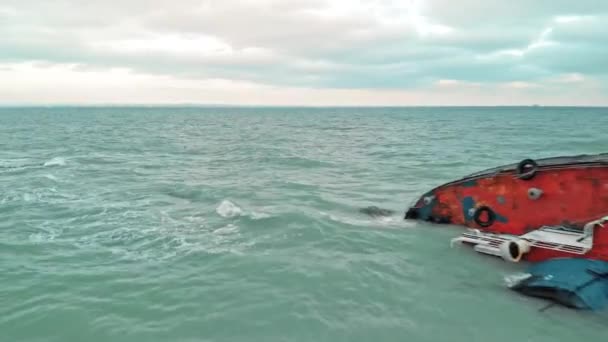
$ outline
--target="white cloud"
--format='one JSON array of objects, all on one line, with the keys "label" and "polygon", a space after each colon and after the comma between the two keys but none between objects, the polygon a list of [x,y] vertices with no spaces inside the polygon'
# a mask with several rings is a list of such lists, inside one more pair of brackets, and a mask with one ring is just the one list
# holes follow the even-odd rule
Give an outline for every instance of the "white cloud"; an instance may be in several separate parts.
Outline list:
[{"label": "white cloud", "polygon": [[539,85],[534,83],[521,81],[514,81],[512,82],[507,82],[507,83],[503,85],[508,88],[521,89],[526,89],[539,87]]},{"label": "white cloud", "polygon": [[559,24],[564,24],[575,23],[587,20],[593,20],[593,16],[587,15],[588,16],[574,15],[565,15],[563,16],[558,16],[554,18],[554,21]]},{"label": "white cloud", "polygon": [[557,44],[557,43],[550,40],[550,35],[553,30],[552,26],[541,31],[538,37],[533,40],[526,46],[522,48],[498,50],[487,55],[480,55],[476,57],[481,59],[501,57],[505,56],[518,57],[522,57],[534,50],[539,49]]},{"label": "white cloud", "polygon": [[[604,93],[596,83],[583,83],[578,90],[573,91],[569,85],[558,88],[552,88],[550,92],[531,93],[529,87],[513,86],[506,84],[484,85],[454,80],[441,80],[434,86],[408,90],[350,89],[324,89],[304,87],[287,87],[224,79],[195,80],[141,73],[119,68],[99,70],[83,70],[72,64],[29,63],[0,63],[0,79],[7,80],[11,87],[0,87],[0,103],[55,104],[69,103],[80,104],[115,104],[128,103],[151,104],[230,104],[253,105],[257,104],[278,105],[310,105],[314,106],[335,105],[387,106],[392,105],[495,105],[500,104],[527,105],[532,103],[581,105],[606,104]],[[555,93],[561,94],[556,99]]]},{"label": "white cloud", "polygon": [[559,76],[556,80],[558,81],[556,82],[567,83],[577,83],[585,81],[585,77],[582,75],[578,73],[570,73],[572,74],[567,74]]},{"label": "white cloud", "polygon": [[461,88],[480,87],[481,85],[482,84],[475,82],[470,82],[458,80],[448,79],[441,79],[436,82],[436,86],[444,88],[446,87],[455,88]]},{"label": "white cloud", "polygon": [[103,54],[110,54],[118,56],[130,56],[143,59],[152,57],[173,58],[180,61],[188,60],[196,64],[210,64],[223,65],[227,64],[244,65],[252,64],[259,65],[277,62],[280,57],[276,52],[270,49],[261,47],[252,47],[236,48],[216,37],[207,35],[194,35],[182,36],[175,34],[154,34],[144,38],[102,41],[89,43],[91,49]]},{"label": "white cloud", "polygon": [[18,13],[18,11],[11,7],[6,7],[0,6],[0,18],[5,17],[13,17],[17,15]]},{"label": "white cloud", "polygon": [[213,36],[199,35],[192,37],[184,37],[174,34],[162,34],[147,38],[95,42],[90,43],[93,48],[106,50],[109,49],[116,53],[165,53],[177,55],[197,55],[201,56],[218,55],[228,55],[234,53],[234,49],[228,44]]},{"label": "white cloud", "polygon": [[[112,89],[122,89],[115,82],[137,87],[138,91],[126,89],[122,93],[137,92],[132,98],[144,99],[142,89],[161,94],[155,87],[177,89],[197,89],[185,97],[167,90],[168,99],[212,100],[224,97],[203,96],[199,85],[209,81],[220,95],[229,90],[227,83],[217,84],[218,78],[228,82],[236,94],[246,83],[259,94],[283,91],[292,95],[280,97],[297,101],[296,89],[325,98],[326,94],[344,94],[348,89],[364,91],[366,95],[382,99],[381,92],[393,94],[389,101],[397,101],[397,95],[444,91],[465,96],[463,88],[489,98],[484,89],[517,90],[541,90],[545,84],[571,83],[580,86],[593,80],[606,88],[608,46],[605,31],[608,14],[608,2],[585,0],[512,0],[507,2],[499,0],[300,0],[94,0],[84,3],[74,0],[51,1],[19,0],[3,0],[0,10],[0,61],[22,66],[11,73],[22,87],[18,95],[6,84],[0,84],[0,93],[24,97],[28,83],[31,88],[30,97],[36,100],[45,77],[62,75],[71,81],[49,91],[59,98],[70,98],[67,89],[81,81],[89,89],[108,89],[87,95],[75,89],[70,91],[97,99],[109,97],[127,98]],[[31,61],[46,61],[51,67],[24,69]]]}]

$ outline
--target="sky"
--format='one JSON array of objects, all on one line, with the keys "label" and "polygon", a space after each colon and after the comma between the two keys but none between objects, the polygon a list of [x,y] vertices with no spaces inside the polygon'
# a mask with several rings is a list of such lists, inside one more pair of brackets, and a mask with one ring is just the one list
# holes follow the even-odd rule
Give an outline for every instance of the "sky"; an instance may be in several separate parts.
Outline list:
[{"label": "sky", "polygon": [[501,105],[608,105],[608,0],[249,0],[1,0],[0,5],[0,104],[184,104],[354,106]]}]

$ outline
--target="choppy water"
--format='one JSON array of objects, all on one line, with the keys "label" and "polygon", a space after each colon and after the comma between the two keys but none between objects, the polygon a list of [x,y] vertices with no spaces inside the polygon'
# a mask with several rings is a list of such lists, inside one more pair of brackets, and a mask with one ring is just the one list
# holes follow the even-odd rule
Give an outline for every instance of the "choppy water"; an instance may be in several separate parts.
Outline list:
[{"label": "choppy water", "polygon": [[[557,307],[539,314],[545,302],[520,296],[507,290],[504,278],[521,268],[461,248],[449,249],[449,239],[461,232],[459,228],[402,221],[404,208],[424,190],[468,173],[525,158],[608,152],[608,109],[538,108],[387,108],[383,109],[217,108],[0,108],[0,341],[514,341],[604,341],[608,331],[608,315],[572,311]],[[394,216],[371,218],[358,210],[373,205],[397,211]]]}]

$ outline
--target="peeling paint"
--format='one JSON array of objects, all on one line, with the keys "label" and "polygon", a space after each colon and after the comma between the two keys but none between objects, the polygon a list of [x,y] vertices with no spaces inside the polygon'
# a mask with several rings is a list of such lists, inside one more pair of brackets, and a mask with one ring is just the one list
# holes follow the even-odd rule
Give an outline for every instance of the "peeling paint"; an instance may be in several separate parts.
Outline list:
[{"label": "peeling paint", "polygon": [[[557,224],[566,219],[579,224],[608,214],[608,154],[599,156],[596,164],[574,164],[581,158],[559,159],[562,164],[555,164],[549,172],[538,172],[533,178],[524,180],[517,177],[512,169],[501,172],[489,172],[485,174],[475,174],[475,177],[444,184],[428,192],[425,196],[434,195],[434,200],[428,205],[424,205],[422,196],[417,206],[420,210],[420,220],[430,220],[447,221],[448,217],[452,224],[480,228],[474,221],[475,208],[482,205],[490,207],[496,215],[494,223],[488,227],[481,227],[483,230],[496,233],[523,234],[525,227],[538,227]],[[528,195],[529,189],[542,189],[545,194],[532,201]]]},{"label": "peeling paint", "polygon": [[476,180],[469,180],[462,183],[461,184],[462,186],[466,188],[470,187],[474,187],[478,185]]},{"label": "peeling paint", "polygon": [[465,218],[466,221],[469,221],[473,219],[475,204],[475,200],[471,197],[464,197],[462,200],[462,206],[463,214]]}]

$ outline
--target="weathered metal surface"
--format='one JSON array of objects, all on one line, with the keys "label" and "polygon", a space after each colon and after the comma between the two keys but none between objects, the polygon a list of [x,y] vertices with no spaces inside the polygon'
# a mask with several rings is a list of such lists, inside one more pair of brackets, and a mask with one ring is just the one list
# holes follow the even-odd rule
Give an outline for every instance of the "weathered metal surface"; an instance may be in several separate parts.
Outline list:
[{"label": "weathered metal surface", "polygon": [[460,225],[497,233],[520,235],[545,225],[567,225],[580,228],[585,223],[608,214],[608,153],[594,156],[563,157],[547,159],[537,161],[538,166],[534,175],[531,179],[526,180],[519,177],[516,164],[487,170],[438,187],[423,195],[407,213],[405,218]]}]

